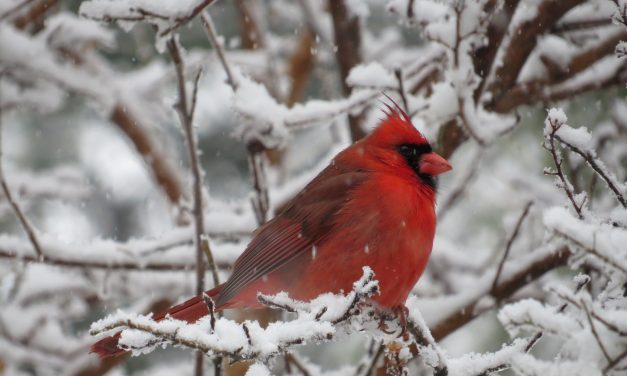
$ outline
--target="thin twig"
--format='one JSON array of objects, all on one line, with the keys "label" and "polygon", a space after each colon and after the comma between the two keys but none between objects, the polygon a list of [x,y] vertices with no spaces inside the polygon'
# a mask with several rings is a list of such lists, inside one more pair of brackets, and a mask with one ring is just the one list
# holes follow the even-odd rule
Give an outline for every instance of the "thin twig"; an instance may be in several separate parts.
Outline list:
[{"label": "thin twig", "polygon": [[227,76],[227,80],[233,91],[237,91],[237,82],[234,77],[232,70],[229,65],[227,60],[223,45],[219,42],[216,31],[215,26],[210,15],[208,11],[204,11],[201,16],[202,23],[206,32],[208,38],[211,44],[216,51],[219,59]]},{"label": "thin twig", "polygon": [[394,73],[398,83],[398,88],[399,92],[403,105],[404,109],[407,114],[410,114],[409,106],[407,98],[405,93],[405,89],[403,79],[403,73],[401,69],[397,67],[398,68],[394,69]]},{"label": "thin twig", "polygon": [[[265,181],[265,175],[263,165],[263,157],[262,153],[265,148],[260,142],[251,142],[248,146],[248,160],[252,178],[255,195],[252,199],[252,203],[256,218],[259,225],[263,224],[267,219],[269,206],[269,199],[267,187]],[[202,23],[210,42],[217,52],[220,61],[227,76],[227,81],[235,93],[238,87],[237,82],[224,52],[224,48],[218,39],[214,24],[210,15],[207,11],[202,13]]]},{"label": "thin twig", "polygon": [[19,205],[15,200],[9,188],[3,172],[2,161],[3,152],[2,145],[3,138],[2,137],[2,121],[1,123],[2,114],[0,111],[0,182],[3,192],[13,211],[27,235],[38,257],[42,261],[46,258],[37,236],[36,231],[28,219],[22,211]]},{"label": "thin twig", "polygon": [[474,154],[470,163],[464,167],[462,172],[465,174],[454,187],[452,187],[447,195],[438,206],[438,211],[437,213],[438,221],[442,221],[442,219],[445,215],[457,202],[471,184],[471,182],[477,174],[481,160],[484,154],[484,149],[478,148]]},{"label": "thin twig", "polygon": [[555,171],[545,171],[545,175],[550,175],[557,176],[561,182],[561,187],[565,192],[574,209],[578,215],[579,219],[583,219],[583,214],[582,209],[584,202],[578,204],[575,199],[575,194],[572,189],[572,185],[568,180],[562,169],[563,160],[561,157],[556,145],[555,146],[556,133],[563,124],[554,119],[548,119],[551,130],[545,137],[548,141],[548,146],[545,142],[542,147],[549,151],[553,159],[555,167]]},{"label": "thin twig", "polygon": [[264,224],[268,217],[269,203],[269,197],[264,168],[264,159],[263,152],[265,148],[261,142],[255,141],[248,144],[248,162],[255,194],[251,199],[252,204],[256,217],[258,225]]},{"label": "thin twig", "polygon": [[[202,178],[203,174],[200,166],[197,142],[193,126],[193,119],[197,96],[198,81],[200,77],[200,71],[196,76],[190,105],[188,103],[185,85],[184,66],[177,40],[173,37],[166,43],[175,67],[177,78],[179,99],[176,108],[185,135],[193,178],[193,211],[195,230],[196,262],[196,295],[202,294],[205,288],[205,267],[204,258],[206,257],[213,274],[214,283],[219,285],[219,278],[217,268],[207,239],[204,234],[203,182]],[[197,352],[195,360],[195,376],[203,376],[203,352]]]},{"label": "thin twig", "polygon": [[553,232],[558,235],[567,239],[578,247],[579,247],[603,261],[603,262],[608,264],[621,271],[622,273],[627,274],[627,270],[624,266],[608,257],[598,252],[594,247],[590,247],[584,244],[580,241],[565,233],[556,229],[553,229]]},{"label": "thin twig", "polygon": [[603,374],[607,374],[610,370],[620,363],[623,359],[627,358],[627,349],[626,349],[614,359],[604,368],[603,373]]},{"label": "thin twig", "polygon": [[[362,376],[370,376],[374,370],[379,359],[383,353],[384,347],[383,343],[381,343],[377,346],[377,350],[370,360],[369,365],[365,372]],[[358,376],[360,375],[355,375]]]},{"label": "thin twig", "polygon": [[589,152],[582,150],[576,146],[562,139],[559,135],[555,135],[555,139],[567,147],[574,152],[580,155],[588,164],[606,183],[610,189],[614,194],[623,207],[627,209],[627,199],[623,195],[620,190],[615,184],[615,183],[600,166],[598,158],[594,156]]},{"label": "thin twig", "polygon": [[581,300],[581,306],[583,310],[585,313],[587,319],[590,326],[591,331],[598,345],[608,362],[608,363],[612,361],[611,357],[610,357],[597,332],[588,309],[587,306],[583,300]]},{"label": "thin twig", "polygon": [[525,206],[514,228],[514,229],[507,242],[503,256],[500,261],[493,281],[491,291],[495,290],[498,283],[499,278],[502,272],[503,267],[508,256],[512,245],[514,241],[518,235],[520,228],[524,220],[528,214],[533,202],[529,201]]},{"label": "thin twig", "polygon": [[303,376],[310,376],[311,374],[307,369],[301,362],[294,353],[288,353],[284,356],[287,364],[292,364],[300,371]]}]

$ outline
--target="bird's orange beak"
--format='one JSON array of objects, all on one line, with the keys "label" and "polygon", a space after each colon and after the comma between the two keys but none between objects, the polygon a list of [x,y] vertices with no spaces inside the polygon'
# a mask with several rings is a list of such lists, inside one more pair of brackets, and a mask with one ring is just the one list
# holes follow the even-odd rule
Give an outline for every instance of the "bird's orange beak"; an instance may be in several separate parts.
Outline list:
[{"label": "bird's orange beak", "polygon": [[441,156],[435,153],[436,152],[432,152],[422,156],[419,163],[419,169],[420,173],[427,174],[432,176],[436,176],[452,169],[452,165],[445,159]]}]

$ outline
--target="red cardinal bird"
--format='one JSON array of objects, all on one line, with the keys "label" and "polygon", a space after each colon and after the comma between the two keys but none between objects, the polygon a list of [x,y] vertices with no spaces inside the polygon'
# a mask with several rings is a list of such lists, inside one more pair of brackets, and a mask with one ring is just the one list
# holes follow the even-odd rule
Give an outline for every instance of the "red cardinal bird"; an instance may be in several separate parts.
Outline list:
[{"label": "red cardinal bird", "polygon": [[[363,266],[371,266],[379,283],[380,294],[372,299],[383,307],[396,309],[403,306],[411,290],[424,270],[431,252],[436,223],[435,206],[436,176],[453,168],[444,158],[433,152],[428,142],[416,129],[403,111],[389,107],[387,117],[371,134],[339,153],[330,164],[293,199],[279,215],[259,228],[244,252],[235,262],[233,273],[226,282],[206,292],[215,302],[216,310],[239,307],[258,308],[263,306],[257,301],[257,293],[274,294],[285,290],[291,298],[307,301],[327,292],[337,293],[351,291],[353,282],[361,277]],[[177,319],[193,322],[209,313],[203,298],[198,296],[172,308],[155,319],[160,320],[167,315]],[[124,350],[117,348],[119,333],[99,341],[92,346],[92,351],[103,357],[124,354]]]}]

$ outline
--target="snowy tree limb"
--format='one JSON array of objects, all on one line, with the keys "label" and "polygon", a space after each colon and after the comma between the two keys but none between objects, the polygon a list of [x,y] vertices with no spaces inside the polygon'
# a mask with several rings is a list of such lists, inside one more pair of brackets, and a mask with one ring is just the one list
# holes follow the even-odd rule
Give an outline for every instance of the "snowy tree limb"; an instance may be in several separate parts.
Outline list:
[{"label": "snowy tree limb", "polygon": [[91,334],[94,335],[119,328],[134,329],[149,335],[123,330],[120,341],[121,345],[130,350],[140,352],[151,351],[157,344],[166,343],[199,350],[208,355],[228,356],[235,360],[244,359],[267,359],[287,351],[293,347],[312,341],[330,341],[336,333],[335,325],[348,322],[355,318],[359,320],[370,320],[367,316],[359,318],[365,308],[366,300],[378,292],[378,284],[374,279],[374,274],[369,268],[365,268],[363,277],[355,282],[353,290],[347,296],[324,296],[307,303],[291,300],[283,293],[276,296],[263,296],[260,301],[269,303],[273,307],[286,307],[298,314],[294,320],[287,322],[277,322],[264,329],[255,322],[246,322],[242,324],[223,318],[206,317],[193,324],[171,319],[156,322],[149,317],[118,313],[92,324]]}]

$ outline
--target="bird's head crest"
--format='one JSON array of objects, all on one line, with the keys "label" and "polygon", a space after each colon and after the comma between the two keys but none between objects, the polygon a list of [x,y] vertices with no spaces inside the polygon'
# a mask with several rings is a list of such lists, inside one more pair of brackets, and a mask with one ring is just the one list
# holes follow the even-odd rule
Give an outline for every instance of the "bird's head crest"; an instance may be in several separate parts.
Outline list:
[{"label": "bird's head crest", "polygon": [[394,100],[386,96],[391,103],[382,103],[386,107],[382,110],[386,117],[381,120],[377,127],[371,134],[370,141],[385,147],[397,145],[405,143],[416,144],[428,144],[426,138],[414,127],[408,114],[402,109],[398,105]]}]

